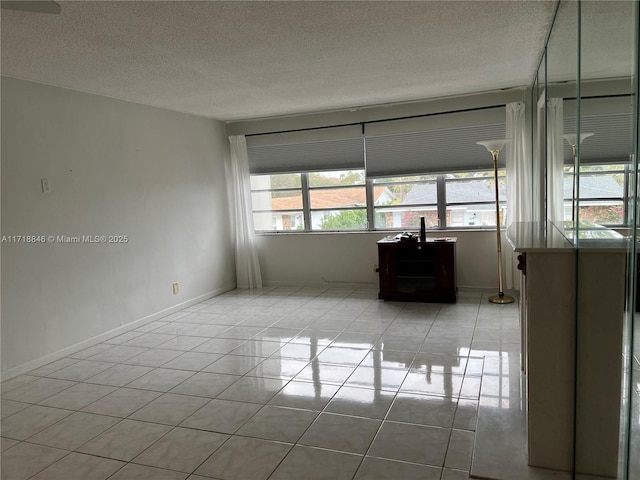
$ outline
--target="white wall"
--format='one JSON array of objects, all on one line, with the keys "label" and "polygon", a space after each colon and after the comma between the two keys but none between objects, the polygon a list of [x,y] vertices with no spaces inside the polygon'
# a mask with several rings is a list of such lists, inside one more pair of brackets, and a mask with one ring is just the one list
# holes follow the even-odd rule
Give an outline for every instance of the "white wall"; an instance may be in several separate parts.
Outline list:
[{"label": "white wall", "polygon": [[[378,274],[373,271],[373,264],[378,262],[376,242],[386,235],[382,231],[373,233],[338,233],[290,234],[257,235],[261,269],[264,283],[272,285],[310,286],[315,285],[336,286],[356,284],[363,287],[378,288]],[[456,277],[458,287],[485,288],[497,288],[498,281],[495,231],[446,231],[448,232],[428,233],[428,237],[457,236],[456,257]],[[510,247],[503,241],[503,253],[505,260],[505,270],[509,270],[512,255]],[[511,288],[511,278],[507,276],[506,288]]]},{"label": "white wall", "polygon": [[[129,235],[128,244],[2,244],[2,370],[11,369],[124,325],[187,301],[235,286],[233,251],[231,247],[223,159],[229,153],[225,126],[220,122],[98,96],[2,77],[2,235]],[[42,193],[40,179],[49,178],[51,193]],[[180,282],[180,294],[172,295],[173,281]]]}]

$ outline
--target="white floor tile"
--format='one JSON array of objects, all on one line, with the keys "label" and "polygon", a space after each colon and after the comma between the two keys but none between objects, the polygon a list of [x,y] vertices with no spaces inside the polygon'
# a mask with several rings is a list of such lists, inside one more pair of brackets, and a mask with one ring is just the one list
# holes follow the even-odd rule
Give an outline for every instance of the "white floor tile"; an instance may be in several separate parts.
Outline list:
[{"label": "white floor tile", "polygon": [[378,419],[383,419],[389,410],[395,396],[395,392],[357,387],[343,386],[337,392],[326,407],[327,412]]},{"label": "white floor tile", "polygon": [[565,476],[526,467],[526,440],[520,372],[520,332],[517,308],[496,308],[482,299],[482,292],[460,292],[456,305],[377,301],[377,289],[269,288],[228,292],[2,383],[2,477],[39,480],[81,477],[88,480],[186,480],[243,480],[323,480],[387,480],[392,479],[459,480],[473,474],[512,480],[564,480]]},{"label": "white floor tile", "polygon": [[200,465],[230,437],[228,435],[185,428],[176,428],[163,437],[135,458],[132,462],[140,464],[188,473],[192,472]]},{"label": "white floor tile", "polygon": [[53,425],[28,438],[29,442],[52,447],[68,450],[74,450],[103,432],[118,422],[118,418],[81,412],[76,412]]},{"label": "white floor tile", "polygon": [[0,466],[0,477],[9,480],[25,480],[44,469],[69,453],[63,450],[27,443],[20,443],[7,450],[2,453],[2,462]]},{"label": "white floor tile", "polygon": [[186,473],[181,473],[163,469],[133,464],[128,464],[108,479],[111,480],[184,480],[188,477]]},{"label": "white floor tile", "polygon": [[381,421],[371,419],[326,413],[322,413],[307,430],[298,442],[299,444],[353,453],[364,454],[367,450],[380,426]]},{"label": "white floor tile", "polygon": [[241,435],[257,438],[293,443],[297,442],[302,435],[306,431],[320,413],[321,412],[266,405],[236,432]]},{"label": "white floor tile", "polygon": [[54,424],[73,413],[72,411],[59,409],[48,407],[34,405],[26,408],[17,413],[2,420],[0,431],[3,437],[19,440],[25,440],[35,434]]},{"label": "white floor tile", "polygon": [[214,399],[209,402],[183,421],[179,426],[216,432],[233,434],[254,415],[260,410],[261,406],[257,404],[233,401]]},{"label": "white floor tile", "polygon": [[188,371],[158,368],[127,384],[127,387],[148,390],[166,392],[170,390],[187,379],[194,375],[194,372]]},{"label": "white floor tile", "polygon": [[132,419],[170,425],[177,425],[203,406],[208,402],[207,398],[167,393],[152,401],[128,417]]},{"label": "white floor tile", "polygon": [[471,466],[471,462],[474,438],[475,436],[473,432],[453,429],[451,433],[445,461],[445,467],[455,469],[469,471]]},{"label": "white floor tile", "polygon": [[125,465],[123,462],[77,453],[72,453],[53,464],[32,478],[32,480],[68,480],[74,478],[86,480],[105,480]]},{"label": "white floor tile", "polygon": [[436,467],[373,457],[366,457],[353,480],[396,480],[400,479],[407,480],[440,480],[441,476],[441,469]]},{"label": "white floor tile", "polygon": [[37,403],[70,387],[76,384],[75,382],[50,378],[45,378],[37,377],[35,380],[2,394],[2,398],[19,402],[30,403]]},{"label": "white floor tile", "polygon": [[158,392],[124,388],[120,388],[83,408],[82,410],[91,413],[114,416],[123,418],[128,416],[153,400],[159,397],[162,393]]},{"label": "white floor tile", "polygon": [[302,446],[295,446],[280,464],[269,480],[351,480],[362,460],[362,456]]},{"label": "white floor tile", "polygon": [[12,400],[8,400],[2,399],[1,401],[0,410],[1,418],[3,419],[20,411],[26,408],[31,405],[29,403],[17,402]]},{"label": "white floor tile", "polygon": [[372,456],[442,467],[444,463],[450,433],[450,429],[385,421],[382,426],[368,453]]},{"label": "white floor tile", "polygon": [[198,468],[195,473],[225,480],[266,480],[276,468],[291,449],[291,444],[256,439],[238,436],[233,436]]},{"label": "white floor tile", "polygon": [[124,461],[130,461],[139,454],[170,431],[173,428],[169,426],[131,420],[123,420],[78,449],[79,452]]}]

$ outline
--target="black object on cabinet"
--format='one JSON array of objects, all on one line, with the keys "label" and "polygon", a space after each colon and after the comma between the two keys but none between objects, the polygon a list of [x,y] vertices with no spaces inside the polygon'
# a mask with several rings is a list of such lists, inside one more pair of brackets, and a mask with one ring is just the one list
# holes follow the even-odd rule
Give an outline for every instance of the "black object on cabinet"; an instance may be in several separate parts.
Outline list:
[{"label": "black object on cabinet", "polygon": [[385,300],[414,301],[452,303],[456,301],[455,260],[456,238],[438,239],[428,239],[424,241],[402,241],[388,237],[377,242],[379,259],[379,272],[380,288],[378,298]]}]

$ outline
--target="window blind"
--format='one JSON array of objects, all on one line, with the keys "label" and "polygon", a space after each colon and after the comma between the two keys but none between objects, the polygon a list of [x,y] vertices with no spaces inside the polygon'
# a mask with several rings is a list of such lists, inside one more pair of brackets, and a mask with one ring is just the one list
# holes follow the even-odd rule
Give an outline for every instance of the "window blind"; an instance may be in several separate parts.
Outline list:
[{"label": "window blind", "polygon": [[259,135],[247,137],[247,145],[250,174],[266,174],[298,172],[364,169],[364,142],[361,125],[341,127],[333,127],[306,131]]},{"label": "window blind", "polygon": [[[630,153],[632,149],[632,134],[633,118],[631,113],[581,116],[580,127],[581,133],[593,133],[594,135],[583,140],[580,151],[580,163],[585,165],[592,164],[625,164],[630,163]],[[564,117],[564,132],[569,133],[576,132],[576,117]],[[564,140],[564,164],[573,164],[573,154],[569,143]]]},{"label": "window blind", "polygon": [[[493,168],[491,154],[483,147],[475,142],[505,138],[505,106],[487,109],[435,115],[427,117],[375,123],[365,125],[366,159],[367,177],[384,177],[422,173],[437,173],[463,171]],[[499,159],[500,166],[505,166],[504,152]]]},{"label": "window blind", "polygon": [[[583,140],[581,145],[580,158],[581,164],[626,164],[630,162],[629,155],[632,151],[633,131],[633,97],[628,95],[608,96],[582,99],[580,106],[580,133],[593,133],[594,135]],[[576,133],[577,129],[575,112],[577,108],[576,100],[564,100],[564,112],[563,129],[564,133]],[[573,155],[570,145],[563,140],[564,164],[573,164]]]}]

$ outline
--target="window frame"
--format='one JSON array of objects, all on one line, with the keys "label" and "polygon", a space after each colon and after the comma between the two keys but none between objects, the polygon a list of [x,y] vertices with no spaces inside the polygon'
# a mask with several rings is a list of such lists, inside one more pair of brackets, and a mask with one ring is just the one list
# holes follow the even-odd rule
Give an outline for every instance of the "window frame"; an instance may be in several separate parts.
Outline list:
[{"label": "window frame", "polygon": [[[447,225],[447,207],[452,206],[477,205],[484,204],[495,206],[495,201],[453,203],[449,203],[446,198],[446,186],[448,182],[458,182],[470,179],[485,180],[492,180],[493,176],[486,175],[479,177],[457,178],[445,178],[450,174],[460,173],[489,172],[484,168],[477,170],[470,170],[463,172],[437,173],[418,173],[386,177],[385,179],[417,176],[435,177],[430,179],[394,182],[390,181],[377,183],[371,178],[365,178],[364,184],[320,186],[310,186],[309,175],[316,172],[287,172],[291,174],[299,174],[301,181],[300,188],[251,189],[251,193],[259,192],[290,191],[301,192],[303,210],[286,210],[288,212],[302,212],[304,221],[304,229],[298,230],[254,230],[258,234],[272,234],[321,233],[349,233],[417,230],[420,227],[386,227],[376,228],[375,223],[376,208],[402,209],[406,210],[407,206],[374,205],[374,187],[403,184],[436,183],[437,195],[437,200],[435,204],[411,204],[410,208],[431,207],[437,207],[438,226],[427,229],[432,231],[461,230],[495,230],[495,225],[484,226],[480,225],[459,225],[453,226]],[[311,208],[310,191],[315,190],[333,190],[341,188],[353,188],[362,186],[365,190],[365,205],[355,207]],[[363,229],[348,229],[330,230],[314,229],[312,223],[312,212],[324,211],[351,211],[354,210],[366,210],[366,223]],[[505,213],[500,228],[505,230],[507,204],[506,199],[499,202]],[[285,210],[278,210],[253,209],[252,213],[277,213]],[[502,167],[499,171],[499,179],[506,178],[506,168]],[[250,176],[280,175],[284,172],[270,174],[266,173],[253,174]],[[355,171],[360,169],[352,169],[344,171]]]},{"label": "window frame", "polygon": [[[327,185],[322,185],[312,186],[309,175],[322,172],[304,172],[303,175],[306,181],[307,190],[306,197],[308,199],[309,225],[308,232],[360,232],[369,230],[368,213],[368,208],[367,185],[366,173],[364,169],[349,169],[343,171],[354,172],[362,172],[364,179],[363,183]],[[314,229],[311,215],[315,212],[337,212],[356,211],[361,210],[365,212],[365,216],[367,219],[363,228],[338,230],[328,229]],[[312,206],[312,191],[333,191],[349,188],[361,188],[365,195],[365,204],[345,207],[339,207],[317,208]],[[329,172],[338,172],[343,170],[332,170]]]},{"label": "window frame", "polygon": [[[629,197],[630,175],[631,170],[629,164],[621,164],[595,163],[591,162],[580,167],[581,168],[605,167],[614,165],[622,167],[615,170],[592,170],[579,172],[578,175],[593,176],[622,175],[623,179],[622,190],[622,197],[579,197],[577,203],[578,211],[582,208],[582,202],[587,201],[599,202],[597,201],[620,202],[622,205],[622,223],[597,223],[608,228],[616,228],[627,227],[629,224]],[[573,179],[574,174],[573,169],[573,165],[565,165],[563,168],[563,181],[569,178]],[[572,197],[563,197],[563,205],[566,213],[567,206],[569,206],[569,216],[572,203]],[[570,216],[564,220],[571,220]]]},{"label": "window frame", "polygon": [[[445,206],[445,223],[446,221],[446,213],[450,206],[462,206],[485,205],[489,205],[493,206],[491,214],[495,217],[495,190],[492,191],[494,199],[485,201],[450,203],[446,198],[446,185],[450,183],[457,183],[471,180],[494,181],[494,173],[485,169],[480,170],[452,173],[471,173],[475,172],[482,173],[486,172],[486,175],[472,177],[446,178],[448,174],[444,174],[444,186],[445,190],[444,194]],[[506,228],[507,206],[506,194],[504,200],[499,199],[498,203],[502,212],[502,216],[500,224],[501,229]],[[448,225],[444,228],[455,229],[495,229],[496,225],[479,226],[473,225],[462,225],[450,226]],[[506,186],[507,174],[505,167],[498,167],[498,182],[503,178]]]},{"label": "window frame", "polygon": [[[255,233],[284,232],[290,233],[307,231],[307,218],[305,213],[307,209],[305,205],[304,184],[304,180],[303,175],[298,172],[292,172],[289,174],[300,174],[300,187],[266,188],[253,188],[250,181],[252,205],[252,213],[254,222],[254,229]],[[257,209],[253,207],[253,193],[269,193],[272,200],[273,192],[300,192],[302,199],[302,209],[284,209],[280,210],[268,209]],[[302,214],[304,225],[303,230],[257,230],[255,227],[256,223],[255,214],[259,214],[290,213],[298,213]],[[259,177],[279,175],[281,173],[267,174],[251,174],[250,177]]]},{"label": "window frame", "polygon": [[[435,207],[437,217],[438,225],[437,229],[443,229],[441,210],[441,206],[439,201],[440,197],[441,184],[443,181],[442,175],[424,174],[422,175],[418,174],[416,175],[400,175],[392,177],[384,177],[384,180],[390,180],[395,178],[418,177],[423,176],[432,178],[410,180],[398,181],[386,181],[377,183],[375,178],[367,180],[371,183],[372,197],[371,196],[372,214],[371,231],[403,231],[407,228],[399,227],[394,227],[376,228],[375,221],[376,209],[383,208],[390,211],[397,210],[408,210],[407,206],[412,209],[419,210],[425,206],[425,210],[429,207]],[[407,185],[409,184],[416,185],[420,184],[424,185],[435,184],[436,188],[436,203],[418,203],[407,205],[397,204],[399,205],[383,205],[375,206],[373,198],[374,187],[381,186]]]}]

